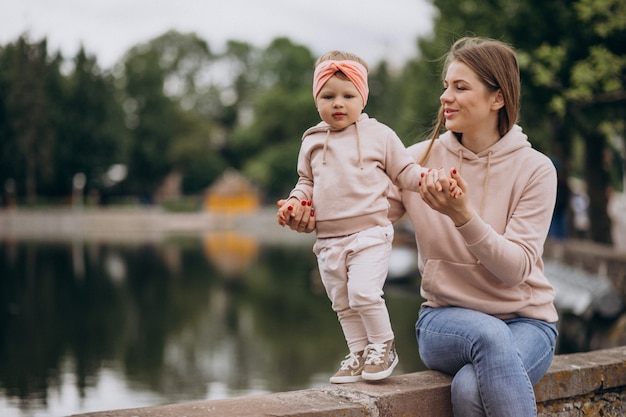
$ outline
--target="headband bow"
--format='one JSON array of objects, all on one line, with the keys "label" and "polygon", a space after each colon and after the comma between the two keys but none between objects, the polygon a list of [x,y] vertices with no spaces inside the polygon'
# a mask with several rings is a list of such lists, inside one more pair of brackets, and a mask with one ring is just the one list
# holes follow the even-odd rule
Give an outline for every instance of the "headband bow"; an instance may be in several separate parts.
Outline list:
[{"label": "headband bow", "polygon": [[369,91],[367,79],[367,70],[363,65],[355,61],[347,60],[328,60],[320,63],[315,69],[313,87],[313,95],[315,99],[328,80],[337,72],[340,71],[345,74],[348,78],[355,86],[362,98],[364,108],[367,102]]}]

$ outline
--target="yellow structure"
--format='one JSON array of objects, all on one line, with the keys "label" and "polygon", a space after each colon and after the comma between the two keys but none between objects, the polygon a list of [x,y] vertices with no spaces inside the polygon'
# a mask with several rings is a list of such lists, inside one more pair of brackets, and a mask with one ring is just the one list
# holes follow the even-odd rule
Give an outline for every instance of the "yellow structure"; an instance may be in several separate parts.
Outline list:
[{"label": "yellow structure", "polygon": [[204,200],[204,209],[209,212],[230,214],[249,213],[256,211],[260,205],[259,193],[249,181],[244,176],[233,170],[227,170],[212,186],[208,188]]},{"label": "yellow structure", "polygon": [[212,264],[216,266],[225,276],[229,277],[236,276],[243,273],[247,270],[257,257],[259,243],[253,238],[248,236],[244,236],[232,231],[217,231],[206,234],[204,238],[204,248],[205,254]]}]

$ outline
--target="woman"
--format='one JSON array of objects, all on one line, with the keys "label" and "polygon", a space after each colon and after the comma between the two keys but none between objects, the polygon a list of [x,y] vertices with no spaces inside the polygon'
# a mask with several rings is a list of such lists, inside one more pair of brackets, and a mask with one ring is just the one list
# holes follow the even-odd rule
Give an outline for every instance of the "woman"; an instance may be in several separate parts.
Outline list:
[{"label": "woman", "polygon": [[[414,145],[408,149],[421,166],[449,167],[449,176],[456,180],[463,193],[459,198],[450,198],[448,174],[442,168],[431,172],[421,181],[420,195],[398,190],[396,199],[390,198],[390,219],[397,220],[405,211],[414,225],[419,257],[423,304],[415,327],[420,356],[427,367],[452,375],[452,407],[455,416],[536,416],[536,407],[533,386],[546,372],[552,361],[557,335],[556,322],[558,318],[553,302],[554,292],[543,272],[542,251],[549,228],[556,197],[557,172],[548,158],[532,148],[521,128],[517,124],[520,89],[519,69],[514,51],[502,42],[480,38],[463,38],[453,45],[445,61],[440,113],[432,140]],[[309,216],[291,224],[292,229],[307,230],[314,224]],[[438,182],[442,187],[441,192],[434,186]],[[446,131],[438,137],[442,125]]]}]

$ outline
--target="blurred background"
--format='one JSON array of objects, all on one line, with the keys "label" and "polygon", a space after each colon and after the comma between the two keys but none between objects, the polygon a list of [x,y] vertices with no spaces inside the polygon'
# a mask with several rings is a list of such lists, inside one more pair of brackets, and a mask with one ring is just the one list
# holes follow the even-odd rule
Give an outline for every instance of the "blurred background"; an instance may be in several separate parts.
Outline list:
[{"label": "blurred background", "polygon": [[[316,56],[330,49],[345,49],[363,56],[370,64],[370,96],[365,112],[393,128],[407,146],[426,138],[439,105],[442,57],[453,41],[464,35],[490,36],[515,46],[521,66],[522,98],[520,122],[534,147],[551,157],[559,173],[559,195],[549,239],[562,242],[585,240],[626,252],[626,201],[624,195],[626,99],[626,3],[620,0],[493,1],[477,0],[390,1],[372,8],[359,2],[262,2],[239,0],[221,4],[165,1],[148,3],[59,1],[58,5],[32,0],[3,6],[0,31],[0,414],[7,417],[68,415],[72,413],[287,390],[324,384],[345,353],[340,329],[316,277],[311,237],[298,237],[273,225],[274,202],[287,194],[297,180],[295,168],[301,133],[319,119],[310,93]],[[419,277],[414,270],[388,285],[387,298],[398,339],[403,373],[421,370],[412,329],[419,304]],[[587,321],[570,326],[574,332],[559,344],[562,352],[604,347],[609,323]]]}]

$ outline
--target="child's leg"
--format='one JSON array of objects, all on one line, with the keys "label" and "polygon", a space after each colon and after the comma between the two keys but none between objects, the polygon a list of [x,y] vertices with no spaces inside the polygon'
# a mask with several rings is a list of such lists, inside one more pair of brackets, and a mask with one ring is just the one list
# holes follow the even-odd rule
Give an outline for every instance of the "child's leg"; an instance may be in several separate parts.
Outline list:
[{"label": "child's leg", "polygon": [[389,316],[383,296],[383,288],[387,275],[394,233],[393,225],[382,227],[374,227],[358,233],[358,239],[354,241],[351,253],[347,258],[348,273],[347,288],[350,307],[358,313],[367,332],[369,342],[377,344],[386,342],[394,338]]},{"label": "child's leg", "polygon": [[348,296],[348,277],[346,265],[346,259],[349,252],[345,249],[350,246],[350,241],[355,239],[356,235],[346,237],[318,239],[315,244],[313,250],[316,255],[321,279],[332,305],[332,309],[336,312],[350,352],[354,353],[363,351],[368,343],[367,332],[357,311],[350,308]]},{"label": "child's leg", "polygon": [[366,349],[366,357],[362,372],[362,378],[366,380],[380,380],[386,378],[391,374],[398,363],[398,358],[395,346],[394,337],[389,316],[383,296],[383,287],[387,276],[394,232],[392,225],[384,227],[375,227],[361,232],[355,248],[352,255],[348,257],[348,293],[351,308],[358,312],[367,331],[369,343]]}]

